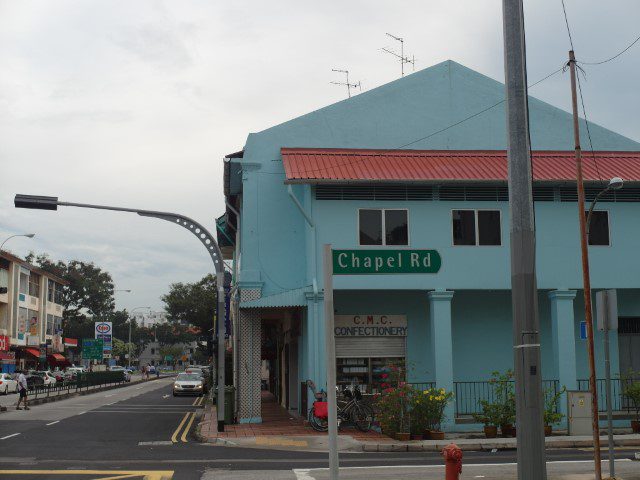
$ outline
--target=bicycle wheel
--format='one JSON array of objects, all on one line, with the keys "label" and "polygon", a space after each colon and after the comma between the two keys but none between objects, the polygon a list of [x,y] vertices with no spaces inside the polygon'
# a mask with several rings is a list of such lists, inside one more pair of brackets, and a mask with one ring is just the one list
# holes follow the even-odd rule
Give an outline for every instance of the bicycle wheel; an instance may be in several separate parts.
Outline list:
[{"label": "bicycle wheel", "polygon": [[314,408],[310,408],[308,416],[308,420],[313,429],[317,431],[324,432],[328,430],[328,420],[325,418],[316,417],[314,413]]},{"label": "bicycle wheel", "polygon": [[373,410],[369,405],[362,404],[358,404],[353,407],[351,414],[351,418],[357,429],[363,432],[367,432],[370,430],[373,420],[374,415]]}]

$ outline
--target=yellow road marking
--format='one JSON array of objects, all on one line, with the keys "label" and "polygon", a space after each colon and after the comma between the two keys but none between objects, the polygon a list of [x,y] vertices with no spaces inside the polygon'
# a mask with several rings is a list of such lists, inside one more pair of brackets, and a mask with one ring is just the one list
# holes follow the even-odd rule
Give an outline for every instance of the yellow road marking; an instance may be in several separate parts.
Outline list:
[{"label": "yellow road marking", "polygon": [[256,445],[281,446],[306,447],[308,446],[308,442],[305,440],[293,440],[277,437],[256,437]]},{"label": "yellow road marking", "polygon": [[196,397],[193,402],[192,405],[192,406],[196,406],[198,401],[199,401],[200,397]]},{"label": "yellow road marking", "polygon": [[191,412],[191,418],[187,424],[185,428],[181,437],[182,442],[187,443],[189,442],[186,438],[186,437],[195,418],[195,412]]},{"label": "yellow road marking", "polygon": [[122,479],[127,478],[142,477],[146,480],[171,480],[175,471],[124,471],[120,470],[116,471],[112,470],[0,470],[0,476],[7,475],[86,475],[117,475],[110,477],[99,477],[100,480]]},{"label": "yellow road marking", "polygon": [[187,419],[190,416],[191,412],[187,412],[184,416],[182,420],[177,428],[174,432],[171,438],[172,443],[176,443],[178,442],[177,438],[179,433]]}]

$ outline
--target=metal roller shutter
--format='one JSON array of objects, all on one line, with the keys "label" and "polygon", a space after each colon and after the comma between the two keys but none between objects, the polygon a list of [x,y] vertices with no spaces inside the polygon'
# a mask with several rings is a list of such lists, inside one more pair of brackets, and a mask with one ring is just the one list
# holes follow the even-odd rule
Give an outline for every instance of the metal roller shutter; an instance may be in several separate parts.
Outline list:
[{"label": "metal roller shutter", "polygon": [[406,337],[335,337],[336,358],[357,358],[380,357],[405,357],[406,349]]}]

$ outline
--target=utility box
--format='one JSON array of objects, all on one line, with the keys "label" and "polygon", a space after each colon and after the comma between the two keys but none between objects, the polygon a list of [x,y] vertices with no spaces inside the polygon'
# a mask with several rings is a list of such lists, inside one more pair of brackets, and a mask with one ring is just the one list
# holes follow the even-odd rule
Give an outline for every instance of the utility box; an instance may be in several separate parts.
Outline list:
[{"label": "utility box", "polygon": [[592,397],[590,392],[586,391],[567,391],[567,398],[568,406],[567,410],[568,422],[568,434],[571,436],[589,436],[593,435],[592,415]]}]

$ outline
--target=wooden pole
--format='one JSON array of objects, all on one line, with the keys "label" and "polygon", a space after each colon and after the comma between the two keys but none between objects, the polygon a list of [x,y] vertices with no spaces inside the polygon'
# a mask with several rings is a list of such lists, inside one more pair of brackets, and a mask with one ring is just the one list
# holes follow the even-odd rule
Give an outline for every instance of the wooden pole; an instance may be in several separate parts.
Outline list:
[{"label": "wooden pole", "polygon": [[569,51],[569,65],[570,69],[575,151],[577,179],[578,205],[582,262],[585,319],[587,334],[587,346],[590,376],[589,380],[590,392],[592,396],[592,419],[595,469],[595,480],[602,480],[599,423],[599,415],[595,368],[592,308],[588,250],[585,211],[585,200],[580,142],[579,129],[579,122],[577,102],[575,62],[574,51]]}]

